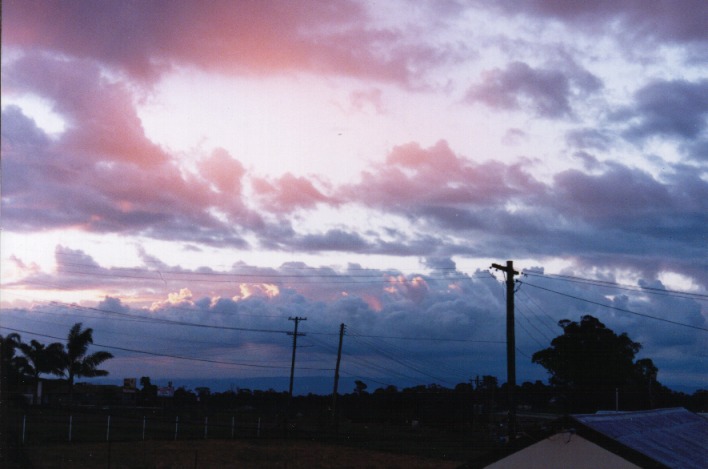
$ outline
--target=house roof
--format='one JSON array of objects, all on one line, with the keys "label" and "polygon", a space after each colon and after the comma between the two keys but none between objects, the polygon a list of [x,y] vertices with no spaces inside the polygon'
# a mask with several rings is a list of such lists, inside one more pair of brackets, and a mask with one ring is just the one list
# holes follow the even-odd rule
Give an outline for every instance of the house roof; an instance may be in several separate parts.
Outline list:
[{"label": "house roof", "polygon": [[708,420],[682,408],[673,408],[646,411],[573,415],[572,419],[584,426],[634,451],[650,458],[660,464],[671,468],[702,469],[708,465]]}]

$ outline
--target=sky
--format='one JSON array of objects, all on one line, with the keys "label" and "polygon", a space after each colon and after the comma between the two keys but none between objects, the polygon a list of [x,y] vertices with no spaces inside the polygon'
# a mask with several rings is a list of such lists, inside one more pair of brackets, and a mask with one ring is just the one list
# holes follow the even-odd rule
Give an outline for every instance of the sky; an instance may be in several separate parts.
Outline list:
[{"label": "sky", "polygon": [[653,358],[661,383],[685,391],[708,387],[708,5],[704,0],[480,1],[50,1],[5,0],[2,4],[2,137],[1,334],[18,331],[24,340],[62,340],[76,321],[94,329],[94,349],[110,350],[116,357],[104,365],[113,378],[151,376],[153,380],[224,379],[239,387],[239,379],[289,376],[294,322],[300,316],[295,377],[333,377],[341,323],[346,325],[341,376],[366,381],[371,388],[392,384],[402,387],[434,383],[450,386],[489,374],[506,381],[506,317],[504,273],[489,267],[512,259],[516,270],[516,381],[547,379],[547,372],[530,358],[562,332],[557,321],[591,315],[643,345],[637,358]]}]

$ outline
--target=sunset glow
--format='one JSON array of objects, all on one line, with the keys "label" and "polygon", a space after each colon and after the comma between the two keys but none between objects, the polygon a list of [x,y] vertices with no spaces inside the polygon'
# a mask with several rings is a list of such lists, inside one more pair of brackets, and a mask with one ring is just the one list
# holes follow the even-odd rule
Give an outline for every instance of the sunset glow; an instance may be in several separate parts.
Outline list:
[{"label": "sunset glow", "polygon": [[[481,375],[505,376],[505,290],[503,274],[489,268],[510,259],[522,273],[517,284],[519,380],[546,379],[545,371],[528,358],[562,331],[556,322],[590,314],[643,344],[641,355],[655,360],[662,383],[694,389],[705,385],[708,323],[708,6],[703,0],[595,1],[307,1],[121,2],[5,0],[2,5],[2,136],[1,335],[18,330],[24,338],[46,340],[80,320],[94,328],[97,344],[190,357],[229,356],[230,348],[244,351],[245,361],[277,367],[254,370],[239,361],[210,369],[185,360],[147,359],[117,351],[113,379],[130,370],[161,379],[192,376],[226,378],[287,374],[290,317],[305,317],[302,360],[310,362],[303,375],[329,376],[340,323],[352,330],[349,354],[378,362],[370,340],[383,350],[417,359],[422,370],[453,364],[465,371],[445,377],[453,384]],[[391,380],[383,371],[350,362],[350,377]],[[414,349],[411,338],[428,338]]]}]

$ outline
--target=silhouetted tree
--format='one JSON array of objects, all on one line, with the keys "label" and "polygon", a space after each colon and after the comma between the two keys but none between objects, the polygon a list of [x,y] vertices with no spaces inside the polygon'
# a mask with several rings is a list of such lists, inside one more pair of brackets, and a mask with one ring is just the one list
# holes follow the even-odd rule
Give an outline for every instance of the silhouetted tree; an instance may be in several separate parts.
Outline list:
[{"label": "silhouetted tree", "polygon": [[15,385],[19,383],[23,376],[23,372],[26,368],[26,358],[18,356],[16,352],[22,343],[20,334],[12,333],[4,337],[0,335],[0,348],[2,355],[2,383]]},{"label": "silhouetted tree", "polygon": [[151,379],[147,375],[140,378],[139,382],[141,386],[141,389],[139,393],[139,397],[144,404],[152,405],[157,401],[157,396],[158,386],[151,383]]},{"label": "silhouetted tree", "polygon": [[360,380],[355,380],[355,388],[354,392],[358,395],[360,395],[364,394],[366,389],[368,388],[367,384]]},{"label": "silhouetted tree", "polygon": [[647,379],[655,379],[657,371],[651,360],[645,359],[634,362],[635,355],[641,349],[641,344],[633,341],[624,333],[618,335],[593,316],[587,315],[582,317],[580,322],[565,320],[558,321],[563,330],[563,334],[553,339],[550,347],[533,354],[532,361],[545,367],[550,375],[550,384],[563,393],[570,411],[590,411],[602,408],[613,408],[616,389],[631,386],[636,386],[638,381],[647,383]]},{"label": "silhouetted tree", "polygon": [[33,405],[38,404],[38,390],[40,374],[49,373],[57,375],[62,375],[62,363],[63,345],[60,343],[53,343],[47,346],[35,340],[31,340],[30,344],[24,343],[20,343],[18,347],[24,356],[24,362],[22,366],[24,369],[24,373],[32,377],[33,381]]},{"label": "silhouetted tree", "polygon": [[93,329],[89,328],[82,330],[82,323],[76,323],[70,330],[67,339],[66,351],[63,351],[63,358],[62,369],[63,373],[68,379],[69,384],[70,404],[73,400],[73,390],[75,377],[95,377],[109,375],[108,371],[104,370],[98,368],[103,362],[114,357],[110,352],[100,351],[87,355],[89,345],[93,343]]}]

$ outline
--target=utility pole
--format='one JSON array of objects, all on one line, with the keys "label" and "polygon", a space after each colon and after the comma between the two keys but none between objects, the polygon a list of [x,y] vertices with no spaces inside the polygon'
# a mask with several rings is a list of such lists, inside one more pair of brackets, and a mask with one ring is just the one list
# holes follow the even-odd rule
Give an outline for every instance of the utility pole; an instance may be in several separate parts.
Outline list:
[{"label": "utility pole", "polygon": [[302,333],[298,333],[298,326],[300,321],[308,320],[307,318],[295,317],[289,317],[288,319],[294,322],[294,332],[287,335],[293,335],[293,340],[292,357],[290,378],[289,387],[289,398],[292,398],[294,373],[296,353],[297,341],[297,336],[302,336],[306,335]]},{"label": "utility pole", "polygon": [[514,275],[520,274],[513,267],[513,261],[508,260],[505,267],[499,264],[493,263],[491,267],[506,273],[506,296],[507,304],[506,327],[507,351],[507,380],[509,407],[509,416],[508,431],[509,443],[512,445],[516,437],[516,408],[515,389],[516,385],[515,346],[514,294],[515,286]]},{"label": "utility pole", "polygon": [[334,384],[332,404],[332,415],[336,423],[336,406],[338,389],[339,377],[339,372],[341,359],[343,339],[346,327],[344,323],[340,324],[339,341],[335,372],[334,379]]}]

